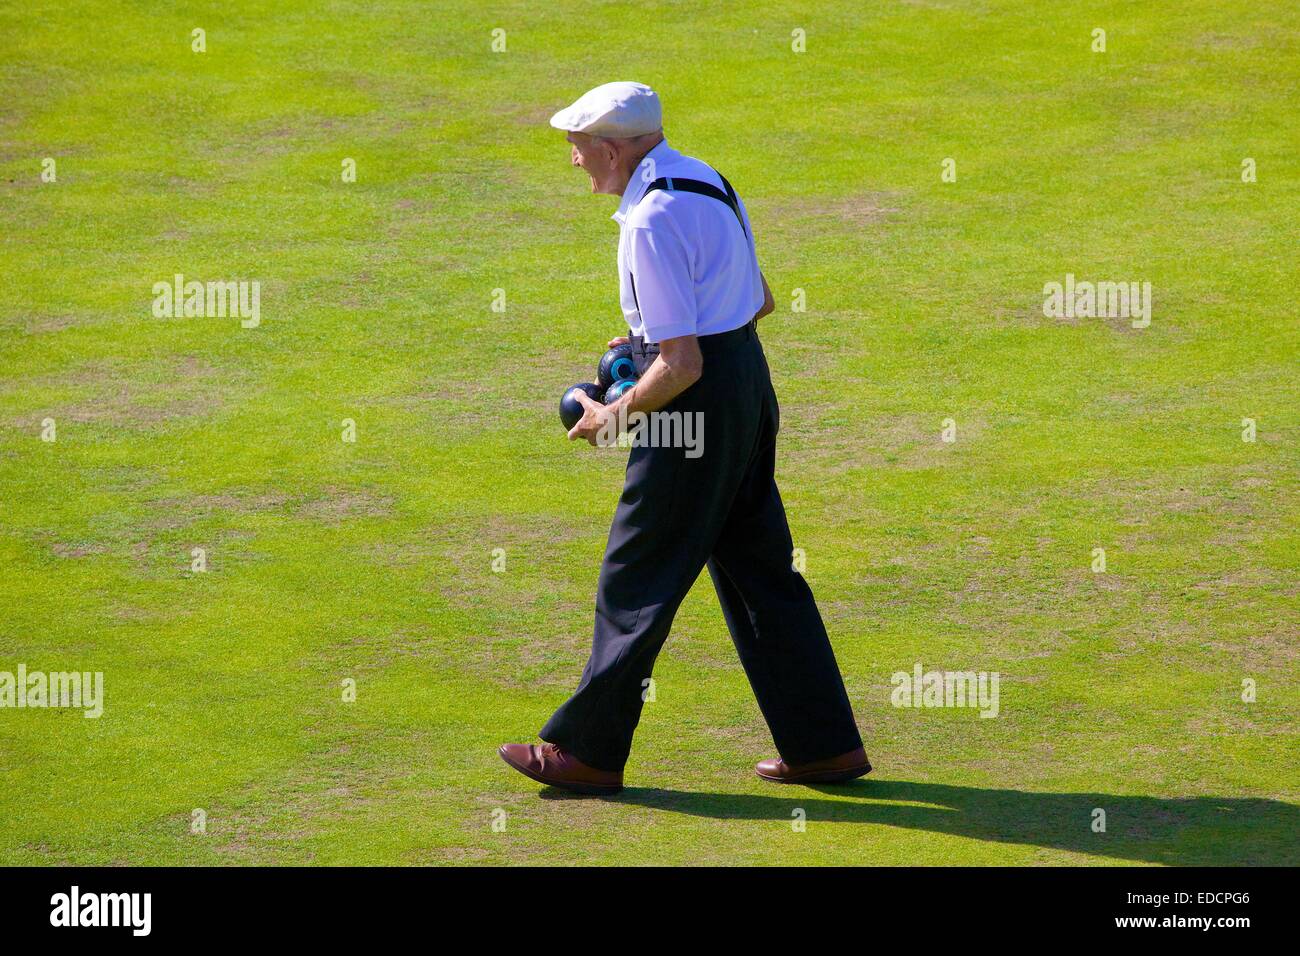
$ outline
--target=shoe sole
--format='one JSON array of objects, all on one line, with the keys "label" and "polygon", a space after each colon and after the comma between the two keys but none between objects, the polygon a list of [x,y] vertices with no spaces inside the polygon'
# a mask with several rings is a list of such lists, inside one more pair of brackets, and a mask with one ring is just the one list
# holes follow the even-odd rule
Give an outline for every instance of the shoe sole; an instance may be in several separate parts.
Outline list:
[{"label": "shoe sole", "polygon": [[588,795],[608,795],[616,793],[624,789],[622,784],[612,785],[590,784],[549,779],[511,760],[503,750],[499,749],[498,754],[507,765],[533,780],[546,785]]},{"label": "shoe sole", "polygon": [[868,762],[857,767],[842,770],[824,771],[813,771],[786,777],[778,777],[766,775],[756,771],[756,775],[765,781],[784,784],[842,783],[864,776],[870,772],[872,768]]}]

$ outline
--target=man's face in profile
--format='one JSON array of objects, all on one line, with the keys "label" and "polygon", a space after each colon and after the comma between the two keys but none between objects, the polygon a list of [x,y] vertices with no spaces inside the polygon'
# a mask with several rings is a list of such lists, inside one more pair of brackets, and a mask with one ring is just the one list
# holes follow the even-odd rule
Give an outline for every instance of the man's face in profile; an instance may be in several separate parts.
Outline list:
[{"label": "man's face in profile", "polygon": [[590,176],[592,193],[604,193],[621,194],[623,188],[616,188],[617,171],[616,167],[617,151],[612,142],[579,132],[569,132],[566,137],[571,146],[571,161],[573,166],[583,169]]}]

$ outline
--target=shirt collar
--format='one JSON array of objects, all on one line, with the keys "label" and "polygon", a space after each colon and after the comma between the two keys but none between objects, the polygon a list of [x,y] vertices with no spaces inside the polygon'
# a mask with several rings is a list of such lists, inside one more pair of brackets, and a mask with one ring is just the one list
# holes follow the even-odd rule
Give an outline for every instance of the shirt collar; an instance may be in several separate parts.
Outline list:
[{"label": "shirt collar", "polygon": [[650,169],[656,170],[675,159],[679,154],[669,146],[666,138],[649,150],[633,172],[618,208],[611,217],[622,226],[632,209],[643,196],[649,184],[659,177],[655,175],[646,179],[647,163],[654,163]]}]

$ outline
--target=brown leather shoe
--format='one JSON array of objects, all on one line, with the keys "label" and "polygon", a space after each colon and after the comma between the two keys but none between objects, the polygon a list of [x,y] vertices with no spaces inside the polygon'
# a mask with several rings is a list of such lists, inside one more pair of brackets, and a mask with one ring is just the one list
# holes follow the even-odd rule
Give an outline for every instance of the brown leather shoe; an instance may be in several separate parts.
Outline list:
[{"label": "brown leather shoe", "polygon": [[622,773],[599,770],[588,766],[553,743],[544,743],[540,745],[522,744],[503,744],[498,753],[507,764],[532,779],[551,786],[589,794],[611,794],[623,789]]},{"label": "brown leather shoe", "polygon": [[836,757],[794,766],[788,765],[780,758],[762,761],[756,765],[757,776],[772,782],[808,784],[845,782],[865,775],[872,769],[863,748],[859,748]]}]

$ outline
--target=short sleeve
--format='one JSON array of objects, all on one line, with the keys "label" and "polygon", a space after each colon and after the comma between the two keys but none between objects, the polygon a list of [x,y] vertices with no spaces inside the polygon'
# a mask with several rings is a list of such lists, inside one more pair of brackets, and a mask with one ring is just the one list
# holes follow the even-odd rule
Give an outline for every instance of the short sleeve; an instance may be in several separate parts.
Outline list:
[{"label": "short sleeve", "polygon": [[630,227],[628,257],[635,287],[636,301],[647,339],[653,342],[697,333],[697,314],[694,284],[687,252],[675,231],[669,228],[640,227]]}]

